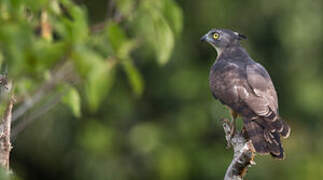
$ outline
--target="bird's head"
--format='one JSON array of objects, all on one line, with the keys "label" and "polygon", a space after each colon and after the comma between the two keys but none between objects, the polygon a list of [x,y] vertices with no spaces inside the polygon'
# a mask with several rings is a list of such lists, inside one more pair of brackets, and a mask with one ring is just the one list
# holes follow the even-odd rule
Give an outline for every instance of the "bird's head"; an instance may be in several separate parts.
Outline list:
[{"label": "bird's head", "polygon": [[218,52],[219,53],[223,51],[223,49],[224,49],[231,46],[235,46],[240,44],[239,41],[246,38],[247,37],[241,34],[230,30],[224,29],[211,29],[209,32],[204,35],[201,39],[201,41],[205,41],[212,45]]}]

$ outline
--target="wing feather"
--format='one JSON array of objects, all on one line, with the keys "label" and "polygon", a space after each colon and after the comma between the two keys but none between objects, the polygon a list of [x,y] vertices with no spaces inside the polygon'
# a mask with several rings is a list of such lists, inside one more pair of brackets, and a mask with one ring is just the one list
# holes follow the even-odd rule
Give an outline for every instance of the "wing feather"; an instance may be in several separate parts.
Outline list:
[{"label": "wing feather", "polygon": [[255,96],[248,99],[246,99],[247,104],[252,108],[257,115],[267,117],[271,116],[272,113],[278,114],[278,103],[277,94],[271,79],[268,73],[265,69],[264,67],[257,63],[255,63],[247,65],[246,69],[247,77],[247,81],[249,86],[252,90]]}]

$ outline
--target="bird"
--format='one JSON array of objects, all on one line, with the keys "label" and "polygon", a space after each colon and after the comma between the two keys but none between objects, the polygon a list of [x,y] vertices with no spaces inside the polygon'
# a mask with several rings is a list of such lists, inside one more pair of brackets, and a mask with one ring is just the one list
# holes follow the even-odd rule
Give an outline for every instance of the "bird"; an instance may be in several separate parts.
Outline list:
[{"label": "bird", "polygon": [[232,118],[231,123],[232,128],[231,137],[235,132],[235,121],[238,116],[242,118],[243,122],[243,130],[247,133],[247,138],[251,141],[255,151],[262,155],[269,154],[276,159],[285,159],[284,150],[281,142],[281,138],[288,138],[290,134],[291,129],[287,122],[280,117],[278,106],[278,97],[274,85],[268,72],[262,65],[254,61],[240,43],[241,40],[247,39],[246,35],[227,29],[212,29],[201,37],[201,41],[209,43],[217,52],[217,57],[210,70],[209,79],[209,84],[213,97],[219,101],[230,109]]}]

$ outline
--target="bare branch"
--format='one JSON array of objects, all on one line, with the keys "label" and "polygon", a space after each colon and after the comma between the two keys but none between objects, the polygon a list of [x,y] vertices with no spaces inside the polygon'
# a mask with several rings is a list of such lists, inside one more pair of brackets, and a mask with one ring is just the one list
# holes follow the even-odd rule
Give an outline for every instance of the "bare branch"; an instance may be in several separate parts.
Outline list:
[{"label": "bare branch", "polygon": [[12,114],[12,110],[14,102],[14,98],[12,97],[11,97],[8,104],[1,122],[0,127],[0,165],[7,170],[9,170],[9,162],[10,152],[12,148],[10,141],[11,124]]},{"label": "bare branch", "polygon": [[23,131],[26,127],[36,119],[48,112],[52,109],[60,102],[61,98],[64,95],[61,93],[57,93],[43,105],[42,106],[40,109],[35,110],[35,112],[29,113],[31,114],[27,117],[18,122],[18,124],[14,126],[14,127],[12,131],[11,139],[14,141],[19,133]]},{"label": "bare branch", "polygon": [[12,121],[14,122],[32,108],[36,104],[40,102],[53,88],[55,88],[58,83],[72,78],[70,77],[73,76],[73,67],[71,63],[70,62],[66,62],[55,71],[54,72],[53,71],[52,78],[47,81],[37,90],[33,96],[28,99],[25,100],[23,104],[18,107],[13,113],[13,116]]},{"label": "bare branch", "polygon": [[233,137],[230,136],[231,128],[231,127],[228,122],[228,120],[224,120],[223,127],[224,129],[227,142],[233,147],[234,153],[233,159],[227,170],[225,175],[224,180],[242,180],[244,175],[246,174],[247,170],[251,165],[255,165],[255,162],[253,161],[254,155],[255,157],[254,151],[255,153],[253,146],[251,142],[246,140],[247,139],[243,136],[242,132],[236,132]]}]

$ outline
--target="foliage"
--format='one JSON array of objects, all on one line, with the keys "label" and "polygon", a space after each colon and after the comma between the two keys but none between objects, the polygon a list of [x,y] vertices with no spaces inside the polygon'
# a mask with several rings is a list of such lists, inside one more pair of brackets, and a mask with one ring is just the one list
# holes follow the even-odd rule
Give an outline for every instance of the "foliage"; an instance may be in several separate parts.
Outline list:
[{"label": "foliage", "polygon": [[[97,32],[92,32],[88,22],[86,9],[68,0],[46,0],[41,2],[35,1],[2,1],[1,6],[2,11],[0,20],[1,56],[9,74],[19,86],[15,89],[17,96],[30,94],[44,82],[53,77],[51,73],[55,66],[72,61],[77,74],[82,80],[82,85],[77,87],[83,92],[89,109],[94,113],[105,98],[114,83],[114,74],[120,65],[125,72],[136,95],[141,95],[143,91],[143,79],[136,67],[131,54],[135,49],[147,43],[155,53],[159,63],[164,64],[169,60],[174,44],[174,35],[181,32],[181,11],[172,0],[154,3],[148,0],[142,1],[137,5],[133,4],[133,1],[118,1],[116,11],[120,10],[125,21],[117,22],[114,15],[104,22],[104,27]],[[79,91],[66,85],[66,92],[65,103],[71,107],[75,115],[80,116]],[[127,29],[122,23],[132,24]],[[149,14],[155,18],[146,20]],[[28,86],[20,86],[20,84],[28,84]],[[73,98],[74,102],[66,102]],[[134,6],[138,6],[135,12]]]}]

